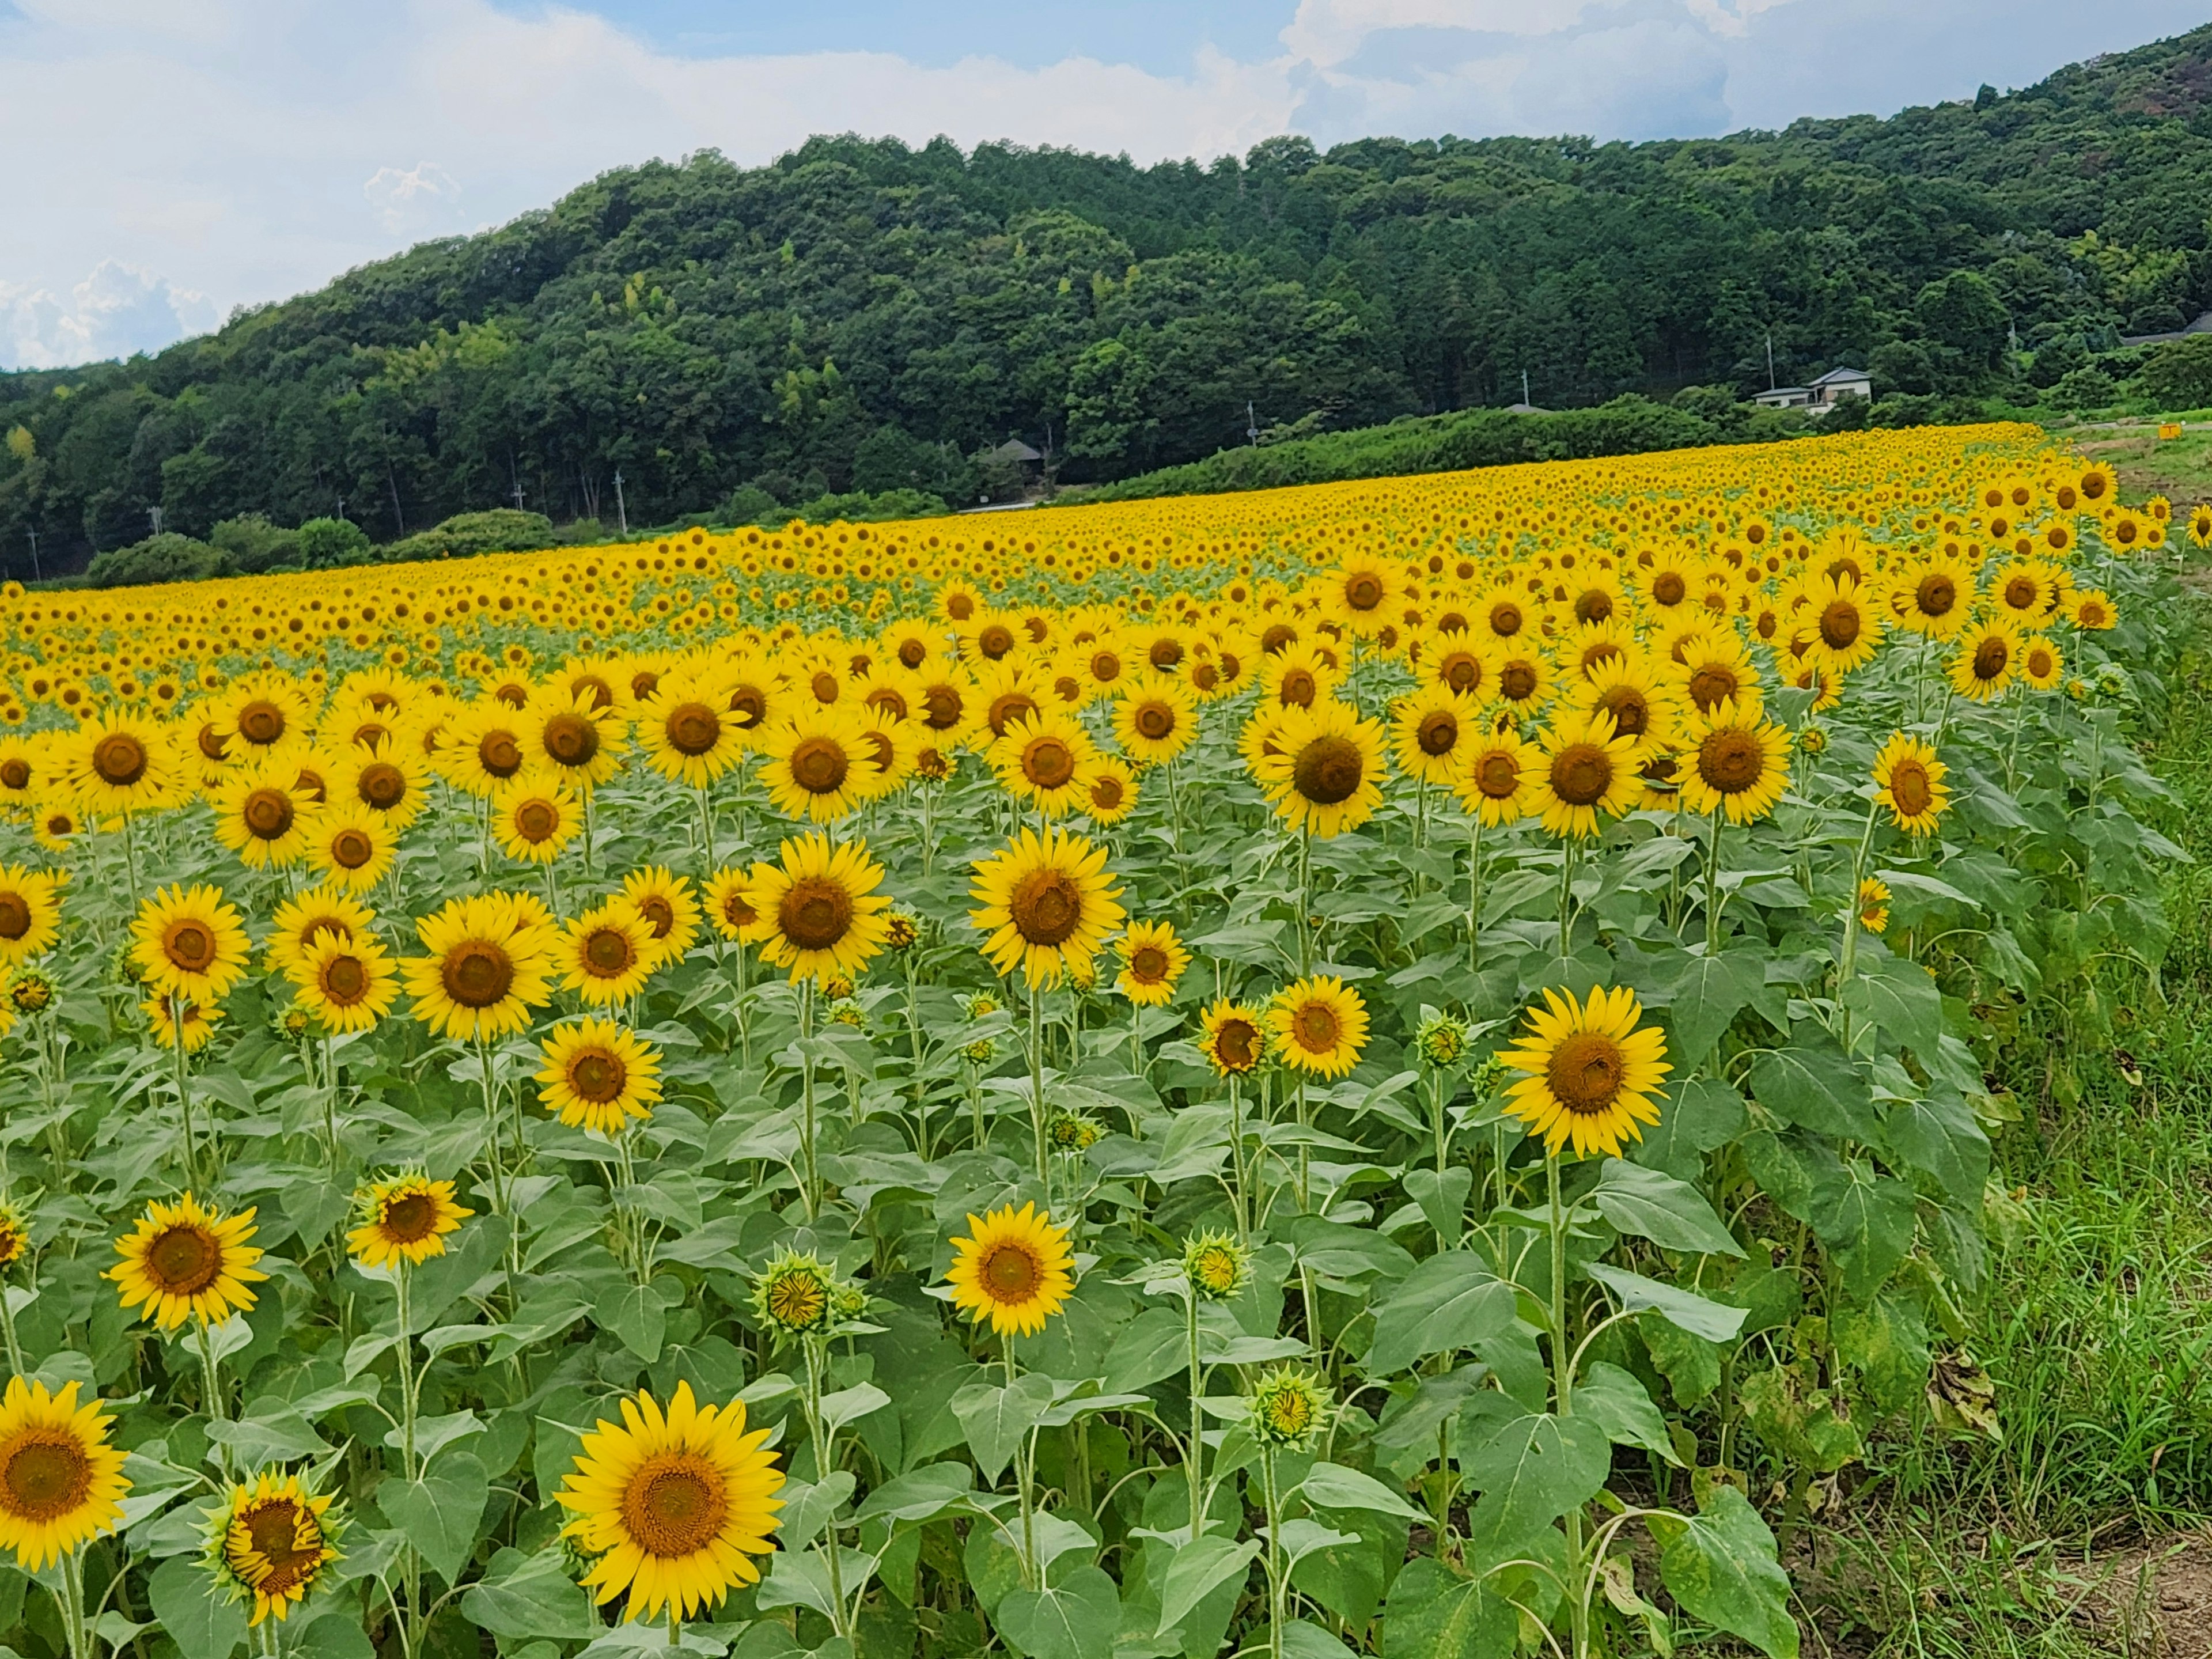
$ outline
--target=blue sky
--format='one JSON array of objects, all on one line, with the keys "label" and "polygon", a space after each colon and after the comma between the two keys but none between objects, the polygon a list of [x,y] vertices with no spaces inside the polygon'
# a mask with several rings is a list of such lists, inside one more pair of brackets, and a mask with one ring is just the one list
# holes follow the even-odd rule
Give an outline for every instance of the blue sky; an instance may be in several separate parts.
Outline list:
[{"label": "blue sky", "polygon": [[2065,62],[2179,33],[2206,21],[2204,0],[1143,0],[1058,7],[967,0],[0,0],[0,152],[11,157],[5,230],[0,230],[0,368],[57,366],[149,349],[214,326],[235,306],[282,298],[424,239],[495,225],[610,167],[710,147],[755,164],[822,131],[1073,145],[1152,159],[1240,153],[1266,136],[1296,131],[1326,144],[1360,136],[1576,132],[1607,139],[1708,135],[1813,115],[1879,112],[2030,83]]}]

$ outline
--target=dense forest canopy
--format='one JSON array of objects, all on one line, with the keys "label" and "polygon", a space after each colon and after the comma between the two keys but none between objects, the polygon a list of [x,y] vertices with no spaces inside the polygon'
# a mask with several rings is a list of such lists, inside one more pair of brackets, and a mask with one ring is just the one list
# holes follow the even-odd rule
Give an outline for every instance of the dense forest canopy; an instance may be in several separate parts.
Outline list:
[{"label": "dense forest canopy", "polygon": [[1717,139],[1597,145],[1580,139],[1364,140],[1322,152],[1296,137],[1267,140],[1241,160],[1155,165],[1060,150],[820,137],[767,167],[740,168],[714,152],[612,172],[499,230],[424,245],[149,357],[74,370],[0,374],[0,562],[23,574],[34,529],[52,568],[162,529],[196,537],[243,513],[291,525],[341,512],[381,543],[466,510],[522,505],[558,517],[616,518],[616,473],[633,524],[708,509],[743,488],[749,501],[793,501],[827,489],[973,491],[976,454],[1016,434],[1052,455],[1063,480],[1106,480],[1206,455],[1260,428],[1304,432],[1520,399],[1561,408],[1696,385],[1764,387],[1769,349],[1785,383],[1844,362],[1872,368],[1880,391],[1972,392],[2018,374],[2045,386],[2131,335],[2179,327],[2212,301],[2212,26],[2173,40],[2071,67],[2018,94]]}]

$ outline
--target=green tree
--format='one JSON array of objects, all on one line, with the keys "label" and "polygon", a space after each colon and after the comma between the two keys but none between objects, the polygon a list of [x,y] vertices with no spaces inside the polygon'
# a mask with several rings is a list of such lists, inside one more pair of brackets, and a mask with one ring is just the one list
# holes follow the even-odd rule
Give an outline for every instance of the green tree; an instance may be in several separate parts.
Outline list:
[{"label": "green tree", "polygon": [[324,517],[310,519],[300,526],[295,543],[300,564],[307,568],[327,568],[361,563],[368,559],[371,544],[365,532],[349,520]]},{"label": "green tree", "polygon": [[2142,394],[2164,410],[2174,411],[2212,406],[2212,334],[2200,334],[2163,343],[2154,349],[2135,377]]}]

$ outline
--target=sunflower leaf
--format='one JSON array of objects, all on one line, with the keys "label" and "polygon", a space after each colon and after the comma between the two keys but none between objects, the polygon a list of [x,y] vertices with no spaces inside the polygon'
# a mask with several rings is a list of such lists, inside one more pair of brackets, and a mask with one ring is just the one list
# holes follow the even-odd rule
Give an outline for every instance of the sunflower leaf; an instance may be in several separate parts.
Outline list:
[{"label": "sunflower leaf", "polygon": [[999,1605],[994,1620],[1009,1642],[1031,1659],[1111,1659],[1121,1617],[1119,1595],[1113,1580],[1097,1566],[1084,1565],[1041,1590],[1017,1589],[1008,1594]]},{"label": "sunflower leaf", "polygon": [[218,1600],[198,1559],[181,1554],[163,1562],[152,1574],[148,1595],[155,1615],[185,1659],[227,1659],[247,1637],[246,1614],[240,1604],[228,1598]]},{"label": "sunflower leaf", "polygon": [[1716,1343],[1734,1339],[1747,1316],[1747,1310],[1729,1307],[1694,1292],[1604,1263],[1593,1261],[1583,1271],[1612,1291],[1628,1311],[1654,1311],[1683,1331]]},{"label": "sunflower leaf", "polygon": [[1382,1376],[1404,1370],[1426,1355],[1468,1346],[1500,1333],[1511,1324],[1515,1315],[1515,1292],[1471,1251],[1443,1251],[1419,1263],[1376,1312],[1375,1334],[1363,1364],[1370,1376]]},{"label": "sunflower leaf", "polygon": [[1741,1257],[1745,1252],[1694,1187],[1662,1172],[1608,1157],[1591,1199],[1600,1212],[1620,1231],[1648,1238],[1667,1249]]},{"label": "sunflower leaf", "polygon": [[420,1480],[410,1482],[386,1480],[375,1494],[379,1506],[404,1534],[424,1563],[449,1584],[454,1582],[474,1549],[479,1522],[489,1496],[489,1481],[483,1463],[473,1455],[462,1450],[446,1456]]},{"label": "sunflower leaf", "polygon": [[996,1387],[983,1383],[969,1384],[953,1396],[952,1408],[976,1457],[979,1474],[987,1480],[995,1480],[1019,1445],[1055,1399],[1056,1389],[1051,1378],[1033,1373],[1018,1377],[1012,1386]]}]

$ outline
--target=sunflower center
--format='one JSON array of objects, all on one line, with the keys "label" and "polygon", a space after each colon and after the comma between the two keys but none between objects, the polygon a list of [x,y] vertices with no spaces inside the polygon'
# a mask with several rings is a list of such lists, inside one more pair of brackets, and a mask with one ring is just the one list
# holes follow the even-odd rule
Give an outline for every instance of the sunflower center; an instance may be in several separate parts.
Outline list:
[{"label": "sunflower center", "polygon": [[1029,1251],[1010,1242],[995,1245],[981,1261],[979,1276],[994,1299],[1009,1302],[1026,1301],[1034,1295],[1042,1279],[1041,1265]]},{"label": "sunflower center", "polygon": [[1990,682],[1999,678],[2006,671],[2010,662],[2010,646],[2002,637],[1993,635],[1986,637],[1977,645],[1972,659],[1972,673],[1978,680]]},{"label": "sunflower center", "polygon": [[1651,593],[1656,602],[1663,606],[1672,606],[1679,604],[1687,596],[1686,580],[1677,572],[1667,571],[1659,574],[1652,582]]},{"label": "sunflower center", "polygon": [[228,742],[210,724],[204,724],[199,728],[196,739],[198,749],[203,757],[210,761],[221,762],[227,757]]},{"label": "sunflower center", "polygon": [[478,743],[477,750],[479,763],[486,772],[495,777],[504,779],[519,771],[523,763],[523,756],[519,741],[513,732],[502,730],[487,733]]},{"label": "sunflower center", "polygon": [[374,858],[375,848],[372,838],[361,830],[350,828],[341,830],[333,839],[330,849],[333,861],[341,867],[349,870],[357,870],[367,865]]},{"label": "sunflower center", "polygon": [[1958,592],[1955,582],[1947,574],[1931,574],[1922,579],[1915,589],[1915,604],[1923,615],[1931,617],[1942,617],[1950,613],[1958,603]]},{"label": "sunflower center", "polygon": [[1739,678],[1734,670],[1723,665],[1708,663],[1696,670],[1690,678],[1687,688],[1693,703],[1700,712],[1708,712],[1719,703],[1735,696],[1740,687]]},{"label": "sunflower center", "polygon": [[895,720],[902,721],[909,717],[910,711],[904,696],[894,688],[879,687],[868,692],[864,701],[866,707],[889,714]]},{"label": "sunflower center", "polygon": [[910,671],[918,669],[927,656],[927,647],[921,639],[910,638],[902,641],[897,648],[896,655],[902,665]]},{"label": "sunflower center", "polygon": [[489,1007],[504,1000],[509,993],[514,979],[514,965],[507,952],[495,942],[479,939],[469,941],[447,954],[441,968],[441,980],[447,996],[457,1004],[473,1010]]},{"label": "sunflower center", "polygon": [[1033,872],[1018,886],[1009,902],[1009,914],[1015,927],[1029,945],[1047,948],[1057,947],[1075,933],[1082,916],[1082,897],[1073,881],[1064,872],[1053,868]]},{"label": "sunflower center", "polygon": [[565,712],[556,715],[544,726],[542,741],[546,752],[556,763],[568,768],[587,764],[598,753],[600,739],[596,722],[578,714]]},{"label": "sunflower center", "polygon": [[1292,761],[1292,781],[1299,794],[1315,805],[1332,807],[1357,794],[1364,780],[1364,763],[1359,748],[1348,738],[1331,733],[1309,741]]},{"label": "sunflower center", "polygon": [[1525,621],[1522,611],[1517,605],[1509,603],[1494,606],[1489,615],[1489,625],[1493,634],[1502,638],[1510,638],[1521,631]]},{"label": "sunflower center", "polygon": [[637,957],[628,933],[614,927],[594,929],[586,939],[581,954],[587,970],[600,977],[615,977],[629,970]]},{"label": "sunflower center", "polygon": [[321,988],[331,1000],[343,1006],[349,1006],[362,1000],[368,988],[368,977],[365,966],[357,957],[339,956],[332,958],[324,968],[321,974]]},{"label": "sunflower center", "polygon": [[1167,977],[1170,959],[1159,947],[1147,945],[1139,947],[1130,957],[1127,965],[1131,977],[1140,983],[1148,985],[1159,983]]},{"label": "sunflower center", "polygon": [[601,1048],[582,1051],[569,1063],[568,1081],[579,1097],[594,1104],[603,1104],[619,1097],[627,1083],[627,1068],[620,1056]]},{"label": "sunflower center", "polygon": [[1310,707],[1317,693],[1317,682],[1310,671],[1304,668],[1292,668],[1285,673],[1279,684],[1278,700],[1284,706]]},{"label": "sunflower center", "polygon": [[658,688],[660,677],[657,672],[648,669],[641,669],[633,674],[630,684],[633,696],[641,699],[648,698]]},{"label": "sunflower center", "polygon": [[89,1489],[93,1472],[90,1462],[79,1445],[69,1438],[42,1437],[19,1440],[0,1467],[0,1501],[18,1519],[35,1522],[49,1521],[69,1513],[80,1504]]},{"label": "sunflower center", "polygon": [[407,793],[407,780],[400,769],[388,762],[377,762],[364,769],[359,775],[356,787],[360,799],[374,811],[386,811],[398,805]]},{"label": "sunflower center", "polygon": [[247,830],[255,836],[264,840],[277,840],[289,831],[295,819],[295,808],[288,793],[273,788],[261,788],[248,794],[240,814]]},{"label": "sunflower center", "polygon": [[663,1559],[687,1557],[706,1548],[719,1535],[727,1512],[726,1489],[722,1474],[704,1458],[690,1451],[675,1451],[652,1457],[635,1473],[623,1497],[622,1514],[626,1530],[647,1554]]},{"label": "sunflower center", "polygon": [[957,724],[962,717],[963,707],[957,692],[949,686],[939,685],[929,689],[923,696],[924,713],[923,723],[934,731],[945,731]]},{"label": "sunflower center", "polygon": [[1281,1392],[1269,1402],[1268,1413],[1272,1425],[1279,1434],[1291,1437],[1303,1435],[1310,1425],[1313,1413],[1311,1401],[1303,1391],[1292,1389]]},{"label": "sunflower center", "polygon": [[1456,692],[1468,693],[1477,688],[1481,678],[1481,667],[1478,659],[1467,653],[1456,653],[1447,658],[1442,665],[1439,678]]},{"label": "sunflower center", "polygon": [[672,931],[675,924],[673,908],[665,897],[654,894],[637,902],[635,908],[649,925],[656,940],[666,939]]},{"label": "sunflower center", "polygon": [[1091,783],[1090,793],[1093,804],[1102,809],[1109,811],[1121,805],[1123,792],[1120,780],[1110,774],[1102,774]]},{"label": "sunflower center", "polygon": [[1354,574],[1345,585],[1344,595],[1349,608],[1359,611],[1371,611],[1382,603],[1385,594],[1382,581],[1372,573],[1362,572]]},{"label": "sunflower center", "polygon": [[1547,1064],[1547,1083],[1552,1093],[1569,1112],[1580,1115],[1597,1115],[1611,1109],[1618,1100],[1625,1078],[1626,1058],[1619,1042],[1610,1034],[1580,1030],[1559,1042]]},{"label": "sunflower center", "polygon": [[994,661],[1002,658],[1014,647],[1015,640],[1012,631],[1002,624],[994,623],[986,626],[977,635],[977,649],[985,658]]},{"label": "sunflower center", "polygon": [[594,712],[610,708],[614,703],[615,695],[611,685],[604,678],[597,675],[587,674],[576,677],[569,684],[571,696],[580,696]]},{"label": "sunflower center", "polygon": [[29,764],[20,757],[11,757],[3,762],[0,762],[0,786],[12,791],[20,791],[27,787],[32,775]]},{"label": "sunflower center", "polygon": [[1118,654],[1109,651],[1095,652],[1090,661],[1090,672],[1094,679],[1102,684],[1109,684],[1118,678],[1121,673],[1122,665]]},{"label": "sunflower center", "polygon": [[1170,671],[1181,662],[1184,655],[1184,649],[1180,641],[1171,637],[1164,637],[1153,642],[1147,653],[1147,660],[1153,668],[1164,672]]},{"label": "sunflower center", "polygon": [[32,922],[32,910],[28,901],[20,893],[11,890],[0,891],[0,937],[11,940],[20,939],[27,935]]},{"label": "sunflower center", "polygon": [[1832,649],[1844,650],[1855,645],[1862,629],[1863,623],[1858,606],[1848,601],[1839,599],[1832,602],[1823,609],[1817,626],[1823,642]]},{"label": "sunflower center", "polygon": [[1900,813],[1908,817],[1921,816],[1927,811],[1933,800],[1932,786],[1924,768],[1916,760],[1901,761],[1893,768],[1889,782],[1890,793]]},{"label": "sunflower center", "polygon": [[1614,775],[1613,762],[1602,748],[1589,742],[1569,744],[1553,758],[1549,779],[1554,793],[1569,805],[1579,807],[1593,806],[1601,800],[1613,785]]},{"label": "sunflower center", "polygon": [[558,827],[559,815],[556,808],[543,799],[532,799],[523,804],[515,813],[514,823],[522,838],[534,843],[550,838]]},{"label": "sunflower center", "polygon": [[414,1192],[392,1199],[385,1205],[381,1218],[383,1231],[392,1239],[404,1243],[416,1243],[432,1235],[438,1218],[437,1206],[430,1194]]},{"label": "sunflower center", "polygon": [[842,745],[823,736],[803,739],[793,750],[788,762],[792,777],[799,787],[813,794],[833,794],[844,782],[849,770],[850,759]]},{"label": "sunflower center", "polygon": [[846,936],[854,917],[853,896],[840,883],[819,875],[805,877],[793,883],[778,903],[777,916],[778,930],[796,946],[805,951],[830,950]]},{"label": "sunflower center", "polygon": [[1700,777],[1708,787],[1723,794],[1740,793],[1758,783],[1765,770],[1765,750],[1753,734],[1741,727],[1722,727],[1708,735],[1700,742],[1696,763]]},{"label": "sunflower center", "polygon": [[101,781],[112,787],[125,787],[137,782],[146,773],[149,763],[147,749],[137,737],[126,732],[115,732],[102,738],[93,750],[92,767]]},{"label": "sunflower center", "polygon": [[987,720],[994,736],[1003,738],[1008,726],[1017,720],[1026,720],[1037,713],[1037,706],[1033,699],[1024,692],[1008,692],[993,700],[987,713]]},{"label": "sunflower center", "polygon": [[1139,734],[1149,740],[1156,742],[1164,740],[1173,732],[1176,725],[1175,712],[1170,706],[1157,702],[1146,702],[1137,710],[1133,723]]},{"label": "sunflower center", "polygon": [[1520,767],[1513,757],[1504,752],[1493,752],[1483,757],[1474,769],[1474,776],[1477,788],[1486,798],[1497,800],[1510,799],[1520,787]]},{"label": "sunflower center", "polygon": [[219,1243],[205,1230],[188,1224],[167,1227],[148,1245],[144,1259],[146,1267],[165,1293],[188,1297],[200,1292],[214,1283],[221,1273],[222,1256]]},{"label": "sunflower center", "polygon": [[1609,689],[1598,698],[1597,708],[1613,717],[1617,733],[1625,738],[1639,738],[1646,733],[1650,726],[1650,706],[1643,692],[1633,686],[1618,685]]},{"label": "sunflower center", "polygon": [[1531,663],[1516,661],[1502,668],[1499,677],[1499,691],[1508,700],[1514,702],[1524,702],[1534,694],[1538,682],[1536,669]]},{"label": "sunflower center", "polygon": [[273,702],[264,700],[257,700],[246,704],[240,711],[236,722],[238,732],[253,744],[264,746],[275,743],[285,733],[287,720],[282,709]]},{"label": "sunflower center", "polygon": [[162,937],[164,954],[173,965],[188,972],[204,972],[215,957],[216,946],[213,931],[204,922],[192,917],[173,921]]},{"label": "sunflower center", "polygon": [[669,745],[680,754],[691,757],[704,754],[714,747],[720,737],[720,722],[714,711],[702,702],[684,702],[669,714],[663,726]]},{"label": "sunflower center", "polygon": [[2027,668],[2030,674],[2039,678],[2048,676],[2055,666],[2055,661],[2051,653],[2041,646],[2030,649]]},{"label": "sunflower center", "polygon": [[801,1329],[811,1327],[820,1317],[825,1304],[822,1287],[811,1273],[790,1272],[781,1274],[770,1283],[766,1300],[770,1312],[778,1322],[788,1327]]},{"label": "sunflower center", "polygon": [[1307,1002],[1297,1009],[1291,1023],[1293,1036],[1302,1048],[1310,1053],[1324,1054],[1333,1051],[1340,1040],[1342,1030],[1341,1023],[1335,1011],[1325,1003]]},{"label": "sunflower center", "polygon": [[1432,710],[1425,715],[1418,725],[1415,735],[1416,744],[1424,754],[1432,757],[1450,754],[1458,741],[1459,731],[1457,719],[1449,710]]},{"label": "sunflower center", "polygon": [[1232,1069],[1249,1069],[1257,1060],[1259,1032],[1252,1024],[1241,1018],[1231,1018],[1223,1023],[1215,1036],[1215,1047],[1224,1063]]}]

